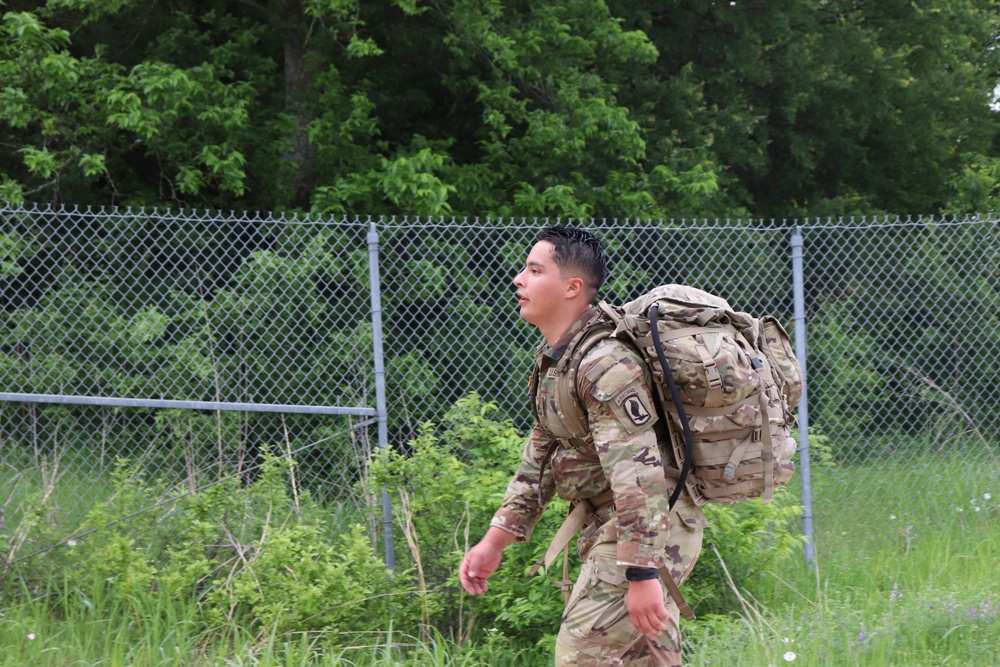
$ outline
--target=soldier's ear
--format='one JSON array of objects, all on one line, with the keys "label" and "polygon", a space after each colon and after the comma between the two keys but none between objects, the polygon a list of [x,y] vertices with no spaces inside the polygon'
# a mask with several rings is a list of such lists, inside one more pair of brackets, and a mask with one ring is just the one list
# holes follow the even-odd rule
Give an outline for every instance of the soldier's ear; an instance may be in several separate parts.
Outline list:
[{"label": "soldier's ear", "polygon": [[566,281],[566,297],[572,299],[577,298],[585,293],[585,284],[582,278],[578,277],[572,277]]}]

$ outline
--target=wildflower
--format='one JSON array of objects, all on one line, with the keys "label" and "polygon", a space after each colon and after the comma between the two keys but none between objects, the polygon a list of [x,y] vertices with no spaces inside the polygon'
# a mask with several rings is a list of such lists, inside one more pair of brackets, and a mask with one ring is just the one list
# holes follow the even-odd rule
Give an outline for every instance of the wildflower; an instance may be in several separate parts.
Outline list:
[{"label": "wildflower", "polygon": [[36,637],[35,633],[32,632],[27,634],[27,639],[30,641],[34,640]]},{"label": "wildflower", "polygon": [[894,602],[902,598],[902,594],[899,591],[898,586],[898,582],[894,582],[892,589],[890,593],[890,602]]},{"label": "wildflower", "polygon": [[896,520],[896,515],[892,514],[890,514],[890,520]]},{"label": "wildflower", "polygon": [[784,654],[783,655],[784,660],[788,662],[792,662],[797,658],[796,653],[792,652],[793,651],[789,651]]},{"label": "wildflower", "polygon": [[984,493],[983,495],[983,499],[986,500],[990,500],[992,497],[993,496],[989,493]]},{"label": "wildflower", "polygon": [[975,506],[974,510],[977,512],[981,511],[981,507],[979,506]]},{"label": "wildflower", "polygon": [[956,507],[956,509],[958,512],[962,512],[963,510],[963,508],[961,507]]},{"label": "wildflower", "polygon": [[75,539],[71,539],[66,541],[67,546],[71,547],[75,547],[77,543]]}]

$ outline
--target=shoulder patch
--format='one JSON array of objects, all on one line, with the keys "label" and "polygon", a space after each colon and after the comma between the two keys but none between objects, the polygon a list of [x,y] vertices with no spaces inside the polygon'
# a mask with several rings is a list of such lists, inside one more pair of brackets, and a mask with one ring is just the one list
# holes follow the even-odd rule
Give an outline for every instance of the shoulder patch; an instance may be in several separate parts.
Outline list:
[{"label": "shoulder patch", "polygon": [[658,420],[652,404],[650,392],[644,381],[645,367],[633,351],[620,341],[609,339],[596,346],[582,361],[580,370],[584,375],[582,391],[586,392],[591,400],[598,404],[591,413],[591,419],[608,420],[607,427],[621,436],[630,436],[650,427]]},{"label": "shoulder patch", "polygon": [[622,407],[628,419],[632,421],[636,426],[640,426],[650,421],[651,417],[650,412],[634,388],[624,392],[615,399],[616,404]]},{"label": "shoulder patch", "polygon": [[611,398],[603,402],[605,418],[611,419],[621,433],[631,435],[654,424],[658,419],[651,402],[650,393],[640,379],[631,381]]}]

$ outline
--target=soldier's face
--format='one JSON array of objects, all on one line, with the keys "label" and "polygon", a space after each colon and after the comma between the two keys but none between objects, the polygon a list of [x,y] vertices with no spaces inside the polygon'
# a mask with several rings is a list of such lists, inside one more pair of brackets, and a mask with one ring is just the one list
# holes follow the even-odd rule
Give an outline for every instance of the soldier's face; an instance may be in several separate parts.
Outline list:
[{"label": "soldier's face", "polygon": [[549,321],[557,319],[565,305],[565,298],[567,283],[554,259],[554,247],[549,241],[540,241],[534,245],[527,257],[525,267],[514,279],[521,316],[527,322],[543,329]]}]

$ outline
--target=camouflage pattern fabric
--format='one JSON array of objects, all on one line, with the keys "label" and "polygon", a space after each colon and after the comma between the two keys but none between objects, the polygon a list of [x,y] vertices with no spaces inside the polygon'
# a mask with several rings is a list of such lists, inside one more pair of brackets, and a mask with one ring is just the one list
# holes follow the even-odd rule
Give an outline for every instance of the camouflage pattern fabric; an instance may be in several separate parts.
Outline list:
[{"label": "camouflage pattern fabric", "polygon": [[[771,315],[758,319],[746,313],[733,311],[725,299],[686,285],[663,285],[618,308],[602,303],[601,309],[615,324],[614,336],[631,339],[659,377],[668,372],[678,388],[687,424],[680,416],[681,410],[674,406],[670,388],[656,385],[660,403],[669,420],[674,461],[688,459],[685,426],[690,432],[690,463],[694,466],[684,484],[695,503],[738,503],[754,497],[769,503],[774,489],[787,483],[794,473],[792,458],[797,448],[790,432],[795,420],[791,410],[802,397],[802,374],[786,332]],[[658,325],[653,330],[649,312],[656,305]],[[657,337],[663,350],[662,361],[655,347]]]},{"label": "camouflage pattern fabric", "polygon": [[590,524],[581,534],[576,547],[585,564],[566,610],[557,650],[557,665],[680,665],[679,611],[665,593],[669,615],[667,632],[652,640],[636,632],[625,607],[625,567],[667,567],[677,579],[689,572],[700,552],[705,516],[685,495],[672,513],[668,507],[671,486],[666,478],[656,433],[657,416],[650,391],[648,368],[631,345],[611,338],[599,341],[584,356],[573,380],[574,393],[587,420],[588,433],[570,432],[573,423],[558,400],[560,360],[574,341],[587,333],[586,326],[596,314],[592,309],[584,313],[554,346],[543,345],[537,352],[538,378],[534,408],[537,422],[525,446],[522,461],[491,524],[513,534],[520,543],[527,540],[542,513],[555,494],[570,501],[590,498],[611,488],[614,495],[614,511],[607,522]]},{"label": "camouflage pattern fabric", "polygon": [[630,345],[614,339],[605,339],[591,348],[579,366],[576,388],[590,427],[588,442],[562,443],[550,435],[565,428],[554,401],[559,382],[558,376],[546,372],[557,364],[568,345],[595,313],[591,310],[583,314],[556,345],[543,347],[539,352],[542,369],[535,405],[539,419],[527,443],[519,467],[491,524],[514,534],[519,541],[526,541],[542,512],[555,493],[567,500],[590,498],[610,488],[614,494],[615,513],[612,521],[582,534],[577,550],[582,554],[598,543],[617,542],[619,564],[655,568],[663,564],[669,526],[668,507],[670,488],[665,475],[654,426],[657,420],[647,380],[648,369]]},{"label": "camouflage pattern fabric", "polygon": [[[626,605],[627,583],[622,567],[618,565],[615,544],[601,544],[593,548],[587,556],[567,605],[556,644],[555,665],[559,667],[606,667],[610,666],[651,667],[672,667],[681,665],[681,645],[678,608],[664,591],[668,614],[667,627],[659,636],[651,637],[639,633],[630,619]],[[705,519],[700,508],[691,508],[674,514],[671,518],[671,528],[668,544],[669,569],[679,584],[690,573],[700,555]]]},{"label": "camouflage pattern fabric", "polygon": [[[661,452],[669,469],[679,470],[678,462],[690,458],[693,467],[685,482],[688,498],[699,505],[710,502],[732,504],[756,497],[768,503],[775,488],[786,484],[794,473],[795,442],[790,435],[795,416],[790,412],[802,396],[802,374],[786,332],[775,318],[767,315],[759,320],[746,313],[733,311],[726,300],[686,285],[664,285],[621,307],[600,303],[602,314],[589,321],[584,317],[550,355],[543,347],[537,359],[528,394],[534,398],[532,408],[545,433],[568,449],[588,449],[590,426],[578,371],[592,347],[612,340],[628,341],[660,381],[649,390],[670,423],[655,424],[661,443],[671,443]],[[662,378],[661,363],[666,363],[684,405],[685,425]],[[666,361],[662,362],[656,352],[648,311],[654,304],[660,311],[656,328]],[[645,413],[641,401],[622,395],[621,401],[641,419]],[[618,361],[610,357],[585,372],[599,374]],[[684,426],[689,426],[691,437],[690,457],[685,440]],[[615,384],[610,374],[601,381]],[[555,388],[548,381],[557,380]]]},{"label": "camouflage pattern fabric", "polygon": [[790,409],[797,407],[801,399],[803,387],[802,370],[793,350],[787,333],[778,320],[772,316],[763,316],[760,322],[761,336],[764,342],[762,348],[768,355],[772,368],[780,372],[779,384],[785,396],[785,401]]}]

